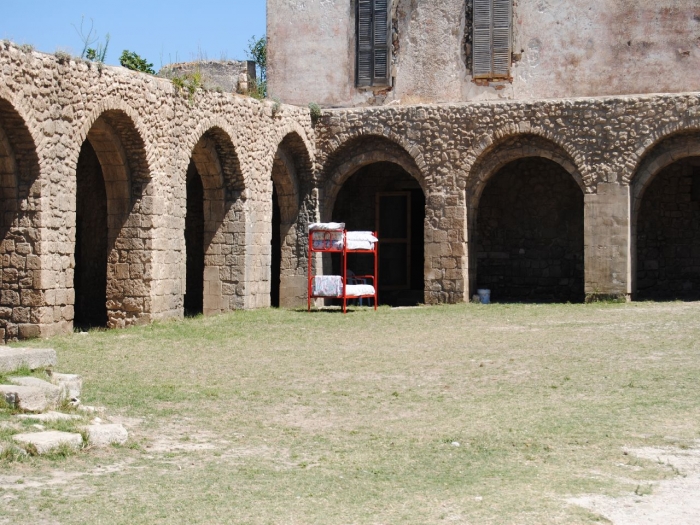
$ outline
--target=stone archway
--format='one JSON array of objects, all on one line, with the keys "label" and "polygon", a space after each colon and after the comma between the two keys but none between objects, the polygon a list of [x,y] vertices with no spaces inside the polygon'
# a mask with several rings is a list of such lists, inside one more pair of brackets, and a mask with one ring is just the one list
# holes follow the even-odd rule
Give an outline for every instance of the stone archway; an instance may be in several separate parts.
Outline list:
[{"label": "stone archway", "polygon": [[292,307],[304,304],[306,295],[306,227],[309,217],[302,210],[302,195],[311,187],[312,167],[308,151],[301,137],[295,132],[291,132],[281,141],[275,153],[271,175],[272,187],[270,292],[270,304],[274,307]]},{"label": "stone archway", "polygon": [[2,278],[0,293],[0,340],[10,340],[40,335],[40,325],[50,324],[61,319],[54,319],[53,315],[42,314],[40,309],[44,304],[44,291],[38,287],[35,273],[42,269],[37,251],[39,240],[38,214],[40,207],[40,194],[36,184],[39,178],[40,169],[35,143],[24,120],[10,102],[0,98],[0,271]]},{"label": "stone archway", "polygon": [[[322,219],[345,222],[348,229],[376,231],[381,222],[382,210],[399,211],[405,228],[401,238],[389,238],[380,231],[379,252],[380,256],[379,289],[380,302],[393,305],[412,305],[427,301],[426,289],[430,286],[426,276],[426,243],[428,238],[435,238],[434,225],[427,220],[427,185],[423,174],[410,154],[398,144],[382,136],[368,135],[353,138],[330,155],[326,164],[321,211]],[[358,257],[349,262],[349,267],[356,273],[363,273],[365,261]],[[328,258],[324,262],[324,271],[332,272],[332,266],[337,263]],[[399,268],[397,261],[403,260],[407,263]],[[399,216],[388,212],[385,217]],[[443,210],[433,210],[439,213]]]},{"label": "stone archway", "polygon": [[[400,165],[387,161],[370,163],[360,168],[345,180],[337,196],[333,209],[332,220],[345,223],[348,230],[367,231],[376,231],[379,238],[379,263],[378,288],[380,304],[395,306],[413,306],[425,302],[425,241],[424,234],[426,198],[418,181]],[[370,257],[351,254],[348,258],[348,268],[358,275],[373,274],[373,261]],[[334,261],[334,273],[339,272],[338,261]]]},{"label": "stone archway", "polygon": [[582,179],[574,164],[558,146],[543,138],[534,136],[516,136],[493,147],[474,167],[467,184],[470,293],[475,293],[477,288],[489,288],[495,301],[579,302],[584,300],[585,277],[584,258],[584,189]]},{"label": "stone archway", "polygon": [[644,155],[631,184],[632,211],[630,240],[632,264],[632,288],[633,298],[643,300],[700,300],[700,135],[696,132],[674,135],[661,141]]},{"label": "stone archway", "polygon": [[92,125],[81,148],[76,167],[76,235],[74,280],[76,325],[120,327],[135,323],[150,314],[150,253],[142,229],[150,222],[144,219],[142,196],[150,178],[143,141],[130,117],[121,110],[109,110],[102,113]]},{"label": "stone archway", "polygon": [[242,261],[245,249],[240,229],[243,219],[242,195],[244,184],[237,154],[228,133],[219,127],[213,127],[206,131],[194,146],[185,179],[186,192],[185,238],[186,258],[184,300],[185,315],[202,313],[208,316],[242,306],[238,289],[243,274]]}]

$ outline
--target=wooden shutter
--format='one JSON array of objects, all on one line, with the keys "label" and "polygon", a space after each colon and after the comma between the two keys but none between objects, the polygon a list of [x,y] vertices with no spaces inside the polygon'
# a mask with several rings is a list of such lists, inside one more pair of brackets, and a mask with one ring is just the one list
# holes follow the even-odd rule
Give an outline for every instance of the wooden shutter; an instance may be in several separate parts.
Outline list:
[{"label": "wooden shutter", "polygon": [[510,75],[512,30],[512,0],[474,0],[473,47],[473,78],[506,78]]},{"label": "wooden shutter", "polygon": [[389,78],[389,29],[388,0],[357,0],[357,57],[356,80],[357,86],[387,85]]}]

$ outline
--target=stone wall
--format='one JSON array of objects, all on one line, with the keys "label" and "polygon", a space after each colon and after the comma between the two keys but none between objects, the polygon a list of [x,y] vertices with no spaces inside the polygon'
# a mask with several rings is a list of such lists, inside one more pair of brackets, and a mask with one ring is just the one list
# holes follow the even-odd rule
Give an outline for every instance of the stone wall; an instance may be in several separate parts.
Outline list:
[{"label": "stone wall", "polygon": [[360,168],[376,162],[394,162],[414,177],[426,196],[425,245],[425,299],[428,303],[464,301],[475,290],[479,278],[476,238],[481,196],[493,175],[510,162],[529,157],[543,157],[557,163],[579,187],[584,196],[583,223],[585,294],[631,296],[635,285],[634,211],[641,200],[641,191],[661,168],[700,149],[700,94],[683,94],[537,101],[327,110],[316,128],[317,140],[321,217],[330,219],[334,201],[346,180]]},{"label": "stone wall", "polygon": [[700,157],[690,157],[679,161],[662,170],[645,191],[639,214],[637,226],[637,299],[700,299]]},{"label": "stone wall", "polygon": [[246,82],[256,79],[256,72],[255,63],[251,61],[223,61],[201,60],[200,61],[170,64],[164,67],[158,72],[158,76],[169,79],[195,73],[201,74],[205,89],[218,90],[228,93],[235,93],[240,92],[239,79],[242,74],[246,75]]},{"label": "stone wall", "polygon": [[584,255],[583,192],[567,171],[554,161],[540,157],[530,157],[514,161],[501,168],[486,187],[479,203],[477,220],[475,249],[478,267],[477,287],[490,289],[493,301],[534,301],[581,302],[584,298]]},{"label": "stone wall", "polygon": [[[296,306],[305,301],[307,223],[332,219],[338,198],[352,208],[343,192],[352,175],[377,163],[391,163],[425,199],[423,230],[423,300],[428,303],[466,301],[479,283],[479,220],[488,216],[489,193],[508,195],[529,172],[523,159],[540,156],[556,167],[557,177],[540,177],[535,194],[554,210],[564,207],[565,180],[584,197],[567,211],[571,224],[583,224],[583,240],[574,236],[576,246],[583,244],[584,294],[630,297],[636,290],[638,217],[644,229],[644,195],[654,195],[653,183],[658,173],[681,159],[700,156],[700,97],[698,93],[441,105],[398,106],[329,110],[313,123],[307,110],[229,94],[199,90],[192,97],[178,91],[169,81],[143,74],[23,50],[4,42],[0,48],[0,194],[2,207],[0,335],[4,340],[70,331],[74,318],[79,153],[88,142],[98,160],[105,188],[107,253],[105,302],[108,326],[118,327],[183,315],[187,263],[186,256],[187,172],[192,165],[201,178],[204,266],[202,278],[202,308],[205,314],[270,305],[271,279],[280,280],[280,306]],[[530,252],[530,267],[536,266],[542,279],[557,257],[536,257]],[[550,242],[565,247],[570,232],[556,231]],[[515,207],[505,214],[516,222],[526,209]],[[501,169],[515,162],[511,175],[498,182]],[[273,187],[280,212],[273,229]],[[372,222],[370,211],[352,220]],[[382,186],[377,180],[359,192]],[[273,274],[273,246],[279,253]]]},{"label": "stone wall", "polygon": [[7,42],[0,43],[0,177],[3,187],[2,291],[0,295],[0,339],[44,335],[71,330],[75,303],[74,279],[76,227],[76,170],[82,145],[89,140],[102,169],[107,196],[109,253],[107,264],[107,304],[109,326],[124,326],[162,318],[182,316],[186,277],[185,241],[186,177],[189,162],[194,162],[205,183],[205,222],[210,225],[204,278],[211,301],[203,306],[210,312],[269,305],[269,281],[264,256],[269,256],[270,212],[273,161],[280,146],[291,142],[297,147],[289,154],[298,165],[310,166],[314,160],[313,133],[307,110],[284,106],[277,112],[272,104],[230,94],[199,91],[192,97],[180,92],[169,81],[144,74],[33,52],[26,52]]}]

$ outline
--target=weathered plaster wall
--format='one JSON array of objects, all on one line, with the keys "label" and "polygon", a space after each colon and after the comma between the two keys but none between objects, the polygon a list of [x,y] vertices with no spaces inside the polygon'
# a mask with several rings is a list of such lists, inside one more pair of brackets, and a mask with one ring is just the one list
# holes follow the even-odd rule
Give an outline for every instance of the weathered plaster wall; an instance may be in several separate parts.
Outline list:
[{"label": "weathered plaster wall", "polygon": [[305,106],[312,101],[328,105],[342,105],[356,96],[354,85],[355,66],[354,61],[354,2],[345,0],[267,0],[267,29],[268,47],[267,62],[268,90],[271,95],[279,97],[286,103]]},{"label": "weathered plaster wall", "polygon": [[680,0],[514,0],[514,22],[512,82],[501,82],[486,86],[477,86],[469,75],[464,45],[466,9],[466,0],[393,0],[396,34],[393,89],[385,94],[356,89],[354,85],[355,41],[354,2],[345,0],[268,0],[269,76],[271,91],[285,102],[305,105],[312,100],[332,108],[365,105],[435,103],[504,99],[515,100],[694,91],[700,83],[700,7],[697,3]]}]

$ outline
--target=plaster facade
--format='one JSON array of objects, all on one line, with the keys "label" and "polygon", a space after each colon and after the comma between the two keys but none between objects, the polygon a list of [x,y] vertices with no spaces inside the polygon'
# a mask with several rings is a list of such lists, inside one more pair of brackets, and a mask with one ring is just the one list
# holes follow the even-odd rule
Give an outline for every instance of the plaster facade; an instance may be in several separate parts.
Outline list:
[{"label": "plaster facade", "polygon": [[270,92],[285,102],[304,106],[313,101],[329,108],[391,104],[450,103],[480,101],[489,99],[516,100],[657,93],[676,93],[697,90],[700,81],[700,8],[697,3],[678,0],[514,0],[513,15],[511,81],[476,83],[471,76],[470,35],[471,0],[394,0],[391,4],[393,27],[392,88],[355,88],[355,0],[268,0],[269,69],[268,74]]}]

